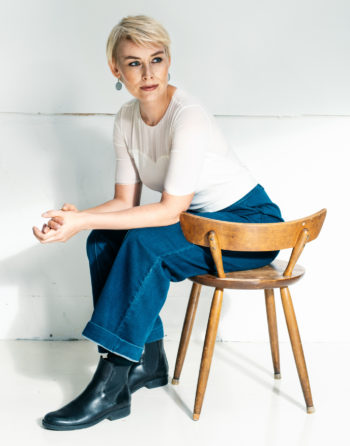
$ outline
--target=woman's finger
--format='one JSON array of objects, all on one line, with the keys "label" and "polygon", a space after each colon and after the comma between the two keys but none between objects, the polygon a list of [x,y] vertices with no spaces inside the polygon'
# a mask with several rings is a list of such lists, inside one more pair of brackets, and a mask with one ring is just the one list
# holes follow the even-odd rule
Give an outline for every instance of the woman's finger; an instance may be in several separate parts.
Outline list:
[{"label": "woman's finger", "polygon": [[49,231],[45,232],[40,231],[40,229],[35,226],[32,229],[35,236],[40,242],[42,242],[48,238],[54,231],[49,228]]},{"label": "woman's finger", "polygon": [[63,216],[63,211],[59,210],[51,210],[44,212],[41,216],[45,218],[45,217],[48,218],[48,217],[50,218],[58,216]]},{"label": "woman's finger", "polygon": [[46,223],[44,224],[43,225],[41,232],[45,233],[44,234],[48,232],[50,229]]},{"label": "woman's finger", "polygon": [[41,232],[38,228],[34,226],[32,229],[35,236],[40,242],[44,244],[61,240],[60,235],[57,231],[51,229],[46,233],[45,234]]},{"label": "woman's finger", "polygon": [[78,210],[75,205],[67,203],[66,203],[62,206],[62,210],[65,211],[75,211],[77,212]]},{"label": "woman's finger", "polygon": [[62,217],[56,216],[58,217],[53,217],[51,220],[61,225],[65,224],[64,223],[64,218]]},{"label": "woman's finger", "polygon": [[50,228],[56,230],[60,228],[61,226],[60,224],[56,222],[52,219],[48,222],[49,229]]}]

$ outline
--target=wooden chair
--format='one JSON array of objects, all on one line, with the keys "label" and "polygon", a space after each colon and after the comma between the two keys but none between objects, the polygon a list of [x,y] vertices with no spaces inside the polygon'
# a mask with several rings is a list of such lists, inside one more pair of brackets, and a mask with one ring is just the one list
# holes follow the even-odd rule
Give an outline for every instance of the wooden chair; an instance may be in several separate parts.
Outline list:
[{"label": "wooden chair", "polygon": [[[192,329],[202,284],[215,287],[207,328],[199,373],[193,416],[194,421],[199,419],[210,369],[220,315],[224,288],[237,289],[264,289],[269,335],[275,378],[280,379],[279,351],[274,293],[274,288],[280,288],[282,303],[297,369],[306,404],[308,414],[314,412],[314,408],[306,365],[296,319],[289,289],[290,285],[298,281],[304,274],[304,268],[296,264],[305,244],[315,239],[321,230],[326,214],[326,208],[308,217],[288,222],[261,224],[235,223],[210,219],[183,212],[180,216],[180,222],[183,233],[189,242],[205,247],[209,247],[217,270],[218,276],[208,274],[189,277],[193,283],[182,331],[172,384],[178,384]],[[289,262],[275,261],[269,265],[257,269],[224,273],[221,249],[236,251],[270,251],[279,250],[293,248]]]}]

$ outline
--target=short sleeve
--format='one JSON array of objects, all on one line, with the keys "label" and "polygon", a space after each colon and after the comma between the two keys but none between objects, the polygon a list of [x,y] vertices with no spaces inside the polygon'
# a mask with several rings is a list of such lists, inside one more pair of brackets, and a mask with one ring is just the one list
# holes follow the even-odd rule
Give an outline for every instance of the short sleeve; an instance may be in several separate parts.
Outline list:
[{"label": "short sleeve", "polygon": [[133,184],[141,181],[134,161],[128,152],[127,147],[124,136],[121,129],[121,112],[119,111],[116,116],[114,123],[113,136],[113,143],[115,151],[116,158],[115,177],[115,184]]},{"label": "short sleeve", "polygon": [[164,183],[164,190],[170,194],[175,195],[186,195],[195,192],[197,183],[204,164],[205,155],[210,146],[212,129],[209,117],[205,110],[199,105],[185,107],[180,111],[173,125],[173,135],[168,168]]}]

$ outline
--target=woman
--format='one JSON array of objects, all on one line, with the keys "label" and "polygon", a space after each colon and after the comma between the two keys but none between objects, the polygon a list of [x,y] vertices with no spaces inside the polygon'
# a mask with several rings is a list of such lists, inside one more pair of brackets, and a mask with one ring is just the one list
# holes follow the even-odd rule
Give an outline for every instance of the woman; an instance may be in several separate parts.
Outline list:
[{"label": "woman", "polygon": [[[179,221],[180,213],[187,210],[214,219],[243,222],[283,222],[278,206],[273,204],[263,189],[229,149],[214,119],[198,101],[183,90],[168,84],[170,63],[169,36],[163,26],[151,18],[142,15],[125,17],[111,32],[107,44],[107,56],[110,69],[118,81],[116,85],[118,91],[123,84],[134,98],[122,106],[116,116],[114,126],[114,143],[117,161],[114,199],[93,208],[78,212],[74,205],[67,204],[60,210],[51,210],[42,215],[51,218],[41,231],[34,226],[34,233],[41,243],[65,241],[84,229],[92,230],[87,241],[87,250],[90,266],[94,307],[94,311],[83,332],[83,336],[98,344],[98,350],[102,355],[92,380],[83,393],[61,409],[46,415],[43,420],[44,427],[57,430],[81,429],[95,424],[106,418],[112,420],[127,416],[130,412],[130,394],[143,386],[152,388],[168,384],[168,365],[163,346],[163,328],[159,313],[165,301],[171,281],[177,282],[194,275],[216,271],[209,249],[193,245],[184,238]],[[225,251],[223,257],[225,270],[234,270],[256,268],[270,263],[278,253],[243,253]],[[162,193],[159,203],[140,205],[142,183]]]}]

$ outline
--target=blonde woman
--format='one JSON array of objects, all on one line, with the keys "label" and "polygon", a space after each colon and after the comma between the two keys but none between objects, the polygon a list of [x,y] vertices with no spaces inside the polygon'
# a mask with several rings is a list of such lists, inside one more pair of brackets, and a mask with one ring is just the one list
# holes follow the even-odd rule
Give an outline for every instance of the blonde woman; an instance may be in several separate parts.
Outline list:
[{"label": "blonde woman", "polygon": [[[74,205],[66,203],[61,210],[51,210],[42,215],[51,219],[41,229],[33,228],[34,233],[41,243],[64,242],[82,230],[92,230],[87,240],[87,253],[90,266],[94,311],[83,332],[83,336],[97,344],[101,356],[95,373],[86,389],[70,403],[44,417],[43,426],[48,429],[67,430],[86,428],[106,419],[113,420],[130,415],[131,393],[142,387],[153,388],[168,384],[168,365],[163,344],[164,330],[159,314],[167,297],[170,282],[178,282],[197,274],[216,273],[209,249],[193,245],[184,238],[179,221],[180,212],[186,211],[220,220],[246,222],[283,222],[279,209],[229,148],[213,117],[198,100],[183,90],[168,83],[171,59],[169,35],[163,26],[149,16],[126,16],[112,30],[107,41],[107,56],[110,69],[118,80],[116,89],[125,88],[134,97],[120,108],[114,122],[114,144],[116,155],[115,194],[113,199],[90,209],[78,211]],[[271,263],[277,252],[247,253],[223,252],[224,269],[233,270],[256,268]],[[160,202],[140,206],[142,183],[161,193]]]}]

